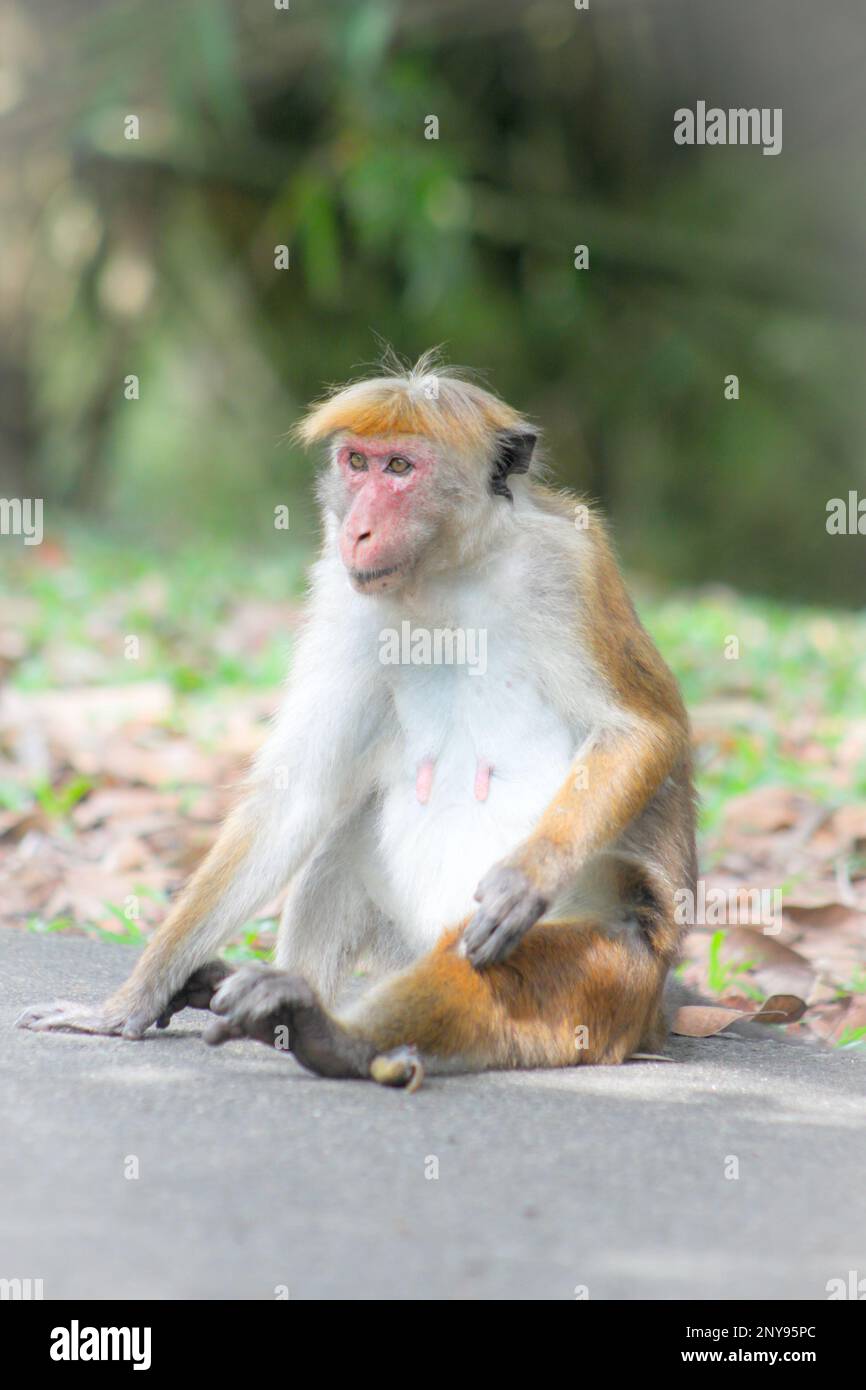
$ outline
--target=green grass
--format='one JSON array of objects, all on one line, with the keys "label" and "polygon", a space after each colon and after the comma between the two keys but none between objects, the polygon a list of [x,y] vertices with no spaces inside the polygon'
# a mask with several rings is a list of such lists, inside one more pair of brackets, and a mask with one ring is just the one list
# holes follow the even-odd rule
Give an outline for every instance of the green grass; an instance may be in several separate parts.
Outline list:
[{"label": "green grass", "polygon": [[81,922],[65,917],[47,920],[34,916],[27,920],[26,929],[37,934],[53,934],[69,931],[77,935],[84,929],[87,934],[103,941],[117,944],[141,946],[147,942],[147,935],[135,922],[128,919],[109,904],[105,904],[109,911],[121,920],[123,928],[119,931],[109,931],[94,922]]},{"label": "green grass", "polygon": [[277,925],[276,920],[268,920],[246,926],[241,934],[241,939],[225,948],[223,954],[229,961],[241,963],[251,961],[271,962]]},{"label": "green grass", "polygon": [[739,993],[761,1001],[765,996],[742,977],[754,968],[754,962],[731,963],[723,960],[721,955],[726,937],[725,930],[717,930],[710,939],[707,968],[707,982],[709,990],[714,994],[722,996],[734,989]]},{"label": "green grass", "polygon": [[82,776],[76,776],[59,787],[52,787],[50,783],[44,781],[35,783],[33,789],[35,799],[47,816],[52,820],[65,821],[76,806],[94,786],[92,779]]},{"label": "green grass", "polygon": [[[14,685],[26,691],[57,686],[58,651],[67,659],[77,651],[82,659],[84,682],[117,684],[154,679],[167,680],[180,694],[233,686],[267,687],[278,684],[285,672],[290,639],[277,635],[252,655],[225,652],[215,640],[238,601],[290,602],[301,594],[308,554],[288,539],[281,557],[272,548],[265,557],[239,553],[228,543],[198,542],[164,553],[127,544],[73,527],[63,535],[63,556],[44,564],[37,550],[20,547],[0,554],[0,592],[32,600],[20,622],[28,652],[14,672]],[[135,660],[124,656],[124,639],[131,635],[139,639],[140,653]]]},{"label": "green grass", "polygon": [[[847,728],[856,721],[866,719],[866,615],[786,605],[717,591],[655,599],[638,604],[643,619],[678,678],[687,704],[698,717],[702,708],[719,704],[718,726],[726,735],[721,755],[699,754],[697,768],[704,830],[716,827],[725,804],[732,798],[761,786],[784,784],[826,799],[839,799],[841,771],[845,796],[866,796],[866,758],[840,768],[839,746]],[[823,756],[805,762],[792,748],[791,729],[810,720],[809,740]],[[727,639],[732,636],[739,638],[739,656],[732,660],[725,657]]]}]

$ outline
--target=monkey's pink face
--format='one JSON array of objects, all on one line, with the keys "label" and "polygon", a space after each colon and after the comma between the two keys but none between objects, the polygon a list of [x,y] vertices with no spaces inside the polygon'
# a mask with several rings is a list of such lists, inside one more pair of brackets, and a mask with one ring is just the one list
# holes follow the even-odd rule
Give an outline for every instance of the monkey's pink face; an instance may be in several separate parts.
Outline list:
[{"label": "monkey's pink face", "polygon": [[433,446],[418,437],[369,438],[348,436],[341,441],[334,458],[343,484],[345,511],[339,537],[340,554],[355,589],[365,594],[380,593],[401,586],[435,537],[439,525],[433,482],[438,457]]}]

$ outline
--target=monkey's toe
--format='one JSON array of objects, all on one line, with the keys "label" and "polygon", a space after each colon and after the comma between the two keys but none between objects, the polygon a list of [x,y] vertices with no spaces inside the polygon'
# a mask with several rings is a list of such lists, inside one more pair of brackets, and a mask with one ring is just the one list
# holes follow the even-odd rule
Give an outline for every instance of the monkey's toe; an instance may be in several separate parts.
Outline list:
[{"label": "monkey's toe", "polygon": [[376,1056],[370,1064],[370,1075],[378,1084],[406,1089],[409,1093],[417,1090],[423,1081],[424,1073],[423,1066],[415,1048],[410,1046],[403,1046],[386,1053]]}]

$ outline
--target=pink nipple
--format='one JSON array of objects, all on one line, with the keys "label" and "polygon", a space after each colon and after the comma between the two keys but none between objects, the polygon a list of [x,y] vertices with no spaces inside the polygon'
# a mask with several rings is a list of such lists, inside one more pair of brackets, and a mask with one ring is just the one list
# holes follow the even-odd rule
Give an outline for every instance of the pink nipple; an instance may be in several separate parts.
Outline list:
[{"label": "pink nipple", "polygon": [[474,794],[476,799],[481,802],[486,801],[489,791],[490,778],[492,770],[492,765],[484,759],[479,758],[477,762],[474,786]]},{"label": "pink nipple", "polygon": [[434,767],[434,762],[430,757],[419,763],[416,778],[416,796],[419,804],[426,805],[430,797],[432,786]]}]

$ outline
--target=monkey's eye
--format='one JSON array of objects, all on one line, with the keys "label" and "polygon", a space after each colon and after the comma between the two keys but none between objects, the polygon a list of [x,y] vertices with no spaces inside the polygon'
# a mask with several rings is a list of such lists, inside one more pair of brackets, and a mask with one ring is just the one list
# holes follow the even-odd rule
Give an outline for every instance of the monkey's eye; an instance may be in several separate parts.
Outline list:
[{"label": "monkey's eye", "polygon": [[348,456],[348,465],[354,471],[364,471],[367,467],[367,461],[364,455],[359,452],[351,452]]},{"label": "monkey's eye", "polygon": [[404,475],[412,471],[413,466],[410,461],[401,456],[393,456],[390,460],[387,466],[387,470],[399,476]]}]

